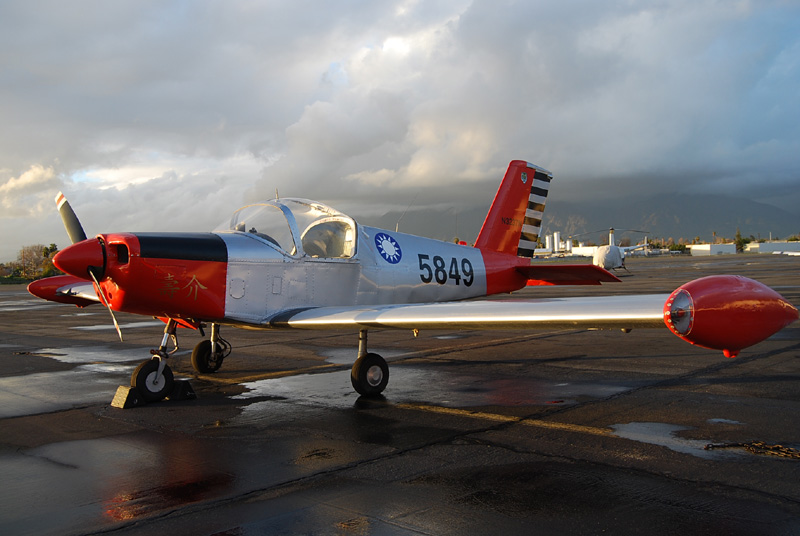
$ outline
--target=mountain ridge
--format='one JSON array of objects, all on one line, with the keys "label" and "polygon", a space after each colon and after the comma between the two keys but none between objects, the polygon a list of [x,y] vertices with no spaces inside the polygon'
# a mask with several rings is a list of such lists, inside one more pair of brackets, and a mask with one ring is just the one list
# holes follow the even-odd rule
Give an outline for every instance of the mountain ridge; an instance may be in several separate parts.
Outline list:
[{"label": "mountain ridge", "polygon": [[[620,230],[633,229],[644,231],[652,238],[693,240],[698,237],[701,242],[710,242],[714,236],[733,239],[738,229],[744,237],[783,239],[800,233],[800,216],[774,206],[739,197],[710,195],[691,195],[676,194],[633,198],[611,198],[591,202],[557,199],[549,200],[545,209],[541,236],[559,231],[563,238],[597,231],[598,237],[586,237],[596,243],[603,243],[603,236],[610,226]],[[392,211],[379,217],[357,218],[365,224],[391,230],[399,222],[399,231],[449,241],[457,238],[471,243],[475,240],[489,207],[472,207],[436,209],[422,207],[410,209],[406,212]]]}]

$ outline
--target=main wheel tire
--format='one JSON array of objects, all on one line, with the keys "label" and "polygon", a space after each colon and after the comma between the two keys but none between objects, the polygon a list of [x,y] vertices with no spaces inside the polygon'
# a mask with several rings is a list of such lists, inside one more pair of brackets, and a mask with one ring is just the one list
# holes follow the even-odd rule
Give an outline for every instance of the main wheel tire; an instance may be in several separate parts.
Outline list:
[{"label": "main wheel tire", "polygon": [[212,344],[210,340],[203,340],[195,346],[192,353],[191,360],[193,368],[199,373],[203,373],[203,374],[215,372],[221,367],[222,362],[222,358],[214,359],[212,352]]},{"label": "main wheel tire", "polygon": [[136,388],[146,402],[153,402],[161,400],[170,394],[174,385],[173,373],[169,367],[165,365],[162,375],[158,375],[159,359],[151,359],[140,364],[135,370],[132,375],[131,382],[131,386]]},{"label": "main wheel tire", "polygon": [[389,377],[389,369],[387,363],[380,355],[373,353],[369,353],[356,360],[351,370],[351,382],[355,390],[362,396],[376,396],[383,392],[388,383]]}]

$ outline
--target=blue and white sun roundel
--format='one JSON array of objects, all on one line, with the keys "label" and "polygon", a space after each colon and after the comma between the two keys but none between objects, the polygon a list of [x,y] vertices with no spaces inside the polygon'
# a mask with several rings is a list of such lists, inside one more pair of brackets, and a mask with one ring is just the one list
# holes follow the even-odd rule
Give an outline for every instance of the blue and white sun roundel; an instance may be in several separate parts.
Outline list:
[{"label": "blue and white sun roundel", "polygon": [[392,237],[386,233],[379,233],[375,235],[374,240],[377,248],[383,259],[392,264],[396,264],[402,259],[402,251],[398,242]]}]

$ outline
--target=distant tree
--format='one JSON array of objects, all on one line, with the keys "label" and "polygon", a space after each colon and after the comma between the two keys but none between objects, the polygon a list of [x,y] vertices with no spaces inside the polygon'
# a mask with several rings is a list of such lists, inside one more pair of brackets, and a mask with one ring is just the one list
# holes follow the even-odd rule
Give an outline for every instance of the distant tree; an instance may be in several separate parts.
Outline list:
[{"label": "distant tree", "polygon": [[734,242],[736,246],[736,252],[739,253],[743,252],[747,244],[753,240],[751,238],[747,238],[743,237],[738,227],[735,236]]},{"label": "distant tree", "polygon": [[11,264],[15,276],[31,280],[60,273],[54,266],[52,262],[52,257],[59,251],[56,245],[45,246],[41,244],[24,246],[18,254],[17,261]]}]

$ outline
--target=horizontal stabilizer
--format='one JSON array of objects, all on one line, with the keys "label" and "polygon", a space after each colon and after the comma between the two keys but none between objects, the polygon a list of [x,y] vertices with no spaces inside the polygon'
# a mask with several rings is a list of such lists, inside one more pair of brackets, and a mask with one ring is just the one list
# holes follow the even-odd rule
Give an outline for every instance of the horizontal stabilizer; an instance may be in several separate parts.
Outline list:
[{"label": "horizontal stabilizer", "polygon": [[574,265],[560,264],[547,264],[516,267],[518,271],[528,278],[527,286],[566,285],[599,285],[604,282],[620,282],[619,278],[601,267],[590,264],[578,264]]}]

